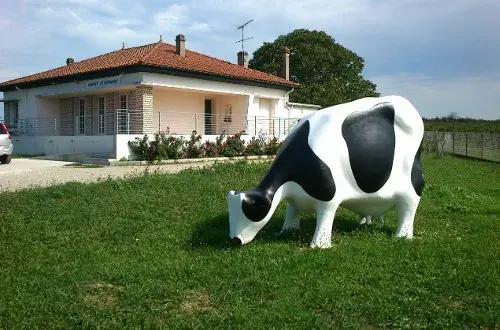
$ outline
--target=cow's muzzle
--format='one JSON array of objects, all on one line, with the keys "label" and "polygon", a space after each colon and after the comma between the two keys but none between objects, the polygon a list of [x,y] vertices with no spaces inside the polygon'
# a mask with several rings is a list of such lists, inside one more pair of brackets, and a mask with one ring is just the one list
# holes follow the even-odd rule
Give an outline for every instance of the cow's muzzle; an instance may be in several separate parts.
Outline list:
[{"label": "cow's muzzle", "polygon": [[240,238],[238,237],[234,237],[232,240],[232,241],[234,244],[239,246],[242,245],[242,242]]}]

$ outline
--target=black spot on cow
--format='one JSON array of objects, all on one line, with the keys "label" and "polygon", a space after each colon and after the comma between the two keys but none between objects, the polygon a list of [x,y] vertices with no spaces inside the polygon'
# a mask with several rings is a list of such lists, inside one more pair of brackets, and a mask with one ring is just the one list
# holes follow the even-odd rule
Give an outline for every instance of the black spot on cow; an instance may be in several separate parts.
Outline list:
[{"label": "black spot on cow", "polygon": [[245,192],[245,198],[242,203],[242,208],[243,212],[247,218],[253,221],[260,221],[267,215],[270,210],[273,198],[276,192],[280,186],[287,182],[296,182],[308,194],[314,198],[323,201],[329,201],[335,196],[336,188],[334,180],[330,169],[313,151],[308,144],[308,140],[310,129],[310,120],[306,120],[298,127],[286,138],[267,174],[256,188]]},{"label": "black spot on cow", "polygon": [[425,182],[422,171],[421,164],[421,144],[415,156],[412,168],[411,175],[411,181],[417,195],[421,196],[425,183]]},{"label": "black spot on cow", "polygon": [[342,134],[346,142],[348,150],[350,163],[354,177],[360,189],[367,193],[372,193],[378,191],[386,183],[390,176],[393,164],[395,149],[395,138],[394,121],[395,111],[393,106],[389,103],[380,103],[371,108],[369,111],[353,113],[346,117],[342,125]]}]

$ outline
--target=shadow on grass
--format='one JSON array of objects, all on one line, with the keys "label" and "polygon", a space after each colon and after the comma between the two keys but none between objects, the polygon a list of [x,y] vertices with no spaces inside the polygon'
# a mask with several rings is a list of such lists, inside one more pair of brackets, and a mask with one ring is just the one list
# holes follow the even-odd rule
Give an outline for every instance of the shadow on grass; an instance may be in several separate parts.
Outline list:
[{"label": "shadow on grass", "polygon": [[[226,249],[238,247],[231,242],[229,235],[229,222],[227,213],[222,213],[199,224],[188,242],[188,246],[195,249],[204,248]],[[299,245],[308,245],[312,239],[315,229],[316,223],[316,219],[314,215],[302,216],[299,230],[286,232],[279,235],[284,219],[273,217],[268,223],[257,235],[255,240],[271,243],[281,242],[282,243],[292,242]],[[361,225],[351,217],[344,215],[338,215],[335,219],[333,227],[333,236],[336,233],[349,233],[361,230],[367,230],[370,232],[382,232],[390,236],[393,234],[392,229],[386,226],[372,225],[371,226]]]}]

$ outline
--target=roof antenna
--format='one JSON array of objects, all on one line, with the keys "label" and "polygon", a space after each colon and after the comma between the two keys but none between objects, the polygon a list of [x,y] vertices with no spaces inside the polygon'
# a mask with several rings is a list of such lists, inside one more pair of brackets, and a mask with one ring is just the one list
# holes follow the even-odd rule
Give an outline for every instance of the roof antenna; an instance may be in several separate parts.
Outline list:
[{"label": "roof antenna", "polygon": [[254,20],[252,19],[239,26],[237,29],[241,29],[242,37],[241,35],[241,40],[237,41],[236,43],[237,43],[241,42],[242,46],[242,52],[244,52],[244,41],[247,40],[251,39],[254,37],[250,37],[245,39],[244,36],[244,30],[245,26],[252,22]]}]

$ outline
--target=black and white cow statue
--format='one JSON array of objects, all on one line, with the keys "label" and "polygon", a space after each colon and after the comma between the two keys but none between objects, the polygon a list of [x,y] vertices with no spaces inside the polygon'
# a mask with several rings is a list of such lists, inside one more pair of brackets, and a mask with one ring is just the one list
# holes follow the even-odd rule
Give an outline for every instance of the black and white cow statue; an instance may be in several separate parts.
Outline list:
[{"label": "black and white cow statue", "polygon": [[364,98],[347,103],[325,108],[306,116],[300,120],[283,142],[279,152],[262,181],[254,189],[238,192],[231,190],[228,194],[230,237],[238,245],[250,243],[259,231],[269,221],[280,202],[287,200],[286,217],[281,231],[299,228],[300,212],[315,211],[317,219],[315,232],[310,247],[327,248],[331,246],[331,235],[335,213],[340,205],[363,217],[380,216],[394,207],[398,215],[397,237],[412,239],[414,218],[420,199],[424,184],[420,158],[424,129],[423,120],[413,105],[406,99],[400,96],[386,96]]}]

